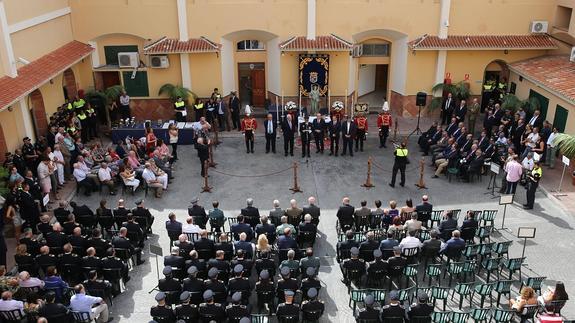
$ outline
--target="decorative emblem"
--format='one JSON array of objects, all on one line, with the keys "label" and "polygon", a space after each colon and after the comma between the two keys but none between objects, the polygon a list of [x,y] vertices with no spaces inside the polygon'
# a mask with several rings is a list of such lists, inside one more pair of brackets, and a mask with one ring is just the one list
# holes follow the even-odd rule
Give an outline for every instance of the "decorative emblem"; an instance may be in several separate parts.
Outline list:
[{"label": "decorative emblem", "polygon": [[310,83],[314,84],[317,83],[318,79],[318,72],[311,72],[310,71],[309,76]]}]

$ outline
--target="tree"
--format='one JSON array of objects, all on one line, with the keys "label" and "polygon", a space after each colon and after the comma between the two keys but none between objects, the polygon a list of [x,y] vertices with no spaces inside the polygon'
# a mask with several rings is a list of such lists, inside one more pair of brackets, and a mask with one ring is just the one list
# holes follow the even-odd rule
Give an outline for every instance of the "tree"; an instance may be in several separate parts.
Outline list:
[{"label": "tree", "polygon": [[104,91],[91,91],[86,94],[87,99],[91,102],[94,99],[101,101],[105,107],[106,117],[107,123],[110,128],[111,122],[109,112],[109,108],[118,98],[122,93],[125,89],[120,85],[115,85],[105,89]]},{"label": "tree", "polygon": [[193,105],[197,97],[195,93],[188,89],[182,86],[176,85],[170,83],[166,83],[160,87],[158,95],[167,95],[170,99],[173,102],[177,101],[177,97],[181,97],[184,101],[188,101],[188,99],[191,99]]},{"label": "tree", "polygon": [[557,134],[553,141],[554,145],[556,145],[559,149],[560,153],[564,156],[570,159],[571,159],[575,158],[575,136],[569,135],[570,134],[559,133],[561,134]]},{"label": "tree", "polygon": [[500,107],[505,110],[511,110],[514,112],[521,108],[525,111],[527,115],[532,115],[534,111],[540,108],[540,104],[538,100],[534,97],[529,98],[524,100],[519,99],[516,95],[509,93],[504,98]]},{"label": "tree", "polygon": [[452,93],[453,97],[459,100],[468,100],[471,94],[468,82],[460,81],[459,83],[453,84],[438,83],[432,87],[432,93],[442,93],[442,95],[433,97],[429,106],[430,110],[434,110],[441,107],[442,102],[444,93]]}]

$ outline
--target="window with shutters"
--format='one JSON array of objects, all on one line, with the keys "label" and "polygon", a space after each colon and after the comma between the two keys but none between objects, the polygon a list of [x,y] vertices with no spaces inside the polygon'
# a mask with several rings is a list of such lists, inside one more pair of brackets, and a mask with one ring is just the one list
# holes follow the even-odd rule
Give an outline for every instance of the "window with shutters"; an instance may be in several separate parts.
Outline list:
[{"label": "window with shutters", "polygon": [[132,97],[149,97],[149,91],[147,73],[146,71],[142,71],[132,72],[127,71],[122,73],[123,77],[124,87],[128,95]]}]

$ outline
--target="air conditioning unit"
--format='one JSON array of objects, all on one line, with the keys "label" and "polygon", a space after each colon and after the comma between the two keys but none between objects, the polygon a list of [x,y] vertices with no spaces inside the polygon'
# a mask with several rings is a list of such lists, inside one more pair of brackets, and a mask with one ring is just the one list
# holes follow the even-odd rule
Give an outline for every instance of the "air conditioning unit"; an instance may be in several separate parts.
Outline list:
[{"label": "air conditioning unit", "polygon": [[139,56],[137,52],[120,52],[119,54],[118,52],[118,57],[119,67],[122,68],[135,68],[139,67]]},{"label": "air conditioning unit", "polygon": [[575,64],[575,47],[572,47],[570,57],[570,62],[574,62]]},{"label": "air conditioning unit", "polygon": [[150,65],[150,67],[155,68],[168,68],[169,66],[169,60],[167,55],[155,55],[149,57]]},{"label": "air conditioning unit", "polygon": [[360,45],[354,45],[352,51],[352,57],[361,57],[363,53],[363,44],[358,44]]},{"label": "air conditioning unit", "polygon": [[530,25],[530,32],[533,33],[547,33],[548,29],[548,21],[532,21]]}]

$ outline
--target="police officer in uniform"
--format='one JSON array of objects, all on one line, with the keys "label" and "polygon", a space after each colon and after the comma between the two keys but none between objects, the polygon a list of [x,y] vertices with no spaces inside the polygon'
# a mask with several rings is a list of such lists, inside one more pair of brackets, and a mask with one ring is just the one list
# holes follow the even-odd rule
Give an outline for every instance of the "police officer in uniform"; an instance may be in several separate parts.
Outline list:
[{"label": "police officer in uniform", "polygon": [[82,142],[86,143],[88,141],[89,135],[88,137],[89,131],[89,124],[88,117],[84,109],[79,109],[81,110],[77,111],[77,116],[80,121],[81,127],[81,136]]},{"label": "police officer in uniform", "polygon": [[334,155],[334,150],[336,158],[338,156],[339,146],[339,141],[341,128],[341,124],[337,116],[333,115],[331,118],[331,122],[328,127],[330,142],[330,152],[329,156]]},{"label": "police officer in uniform", "polygon": [[401,172],[401,180],[400,185],[403,187],[405,184],[405,172],[406,166],[408,162],[408,150],[406,147],[406,143],[402,142],[400,146],[395,149],[394,154],[395,158],[393,167],[392,176],[392,180],[388,186],[395,187],[396,178],[398,170]]},{"label": "police officer in uniform", "polygon": [[218,293],[219,296],[217,300],[220,303],[225,303],[226,295],[226,287],[223,281],[218,280],[218,274],[219,272],[217,268],[211,268],[208,272],[208,279],[204,281],[204,290],[210,290],[211,293]]},{"label": "police officer in uniform", "polygon": [[171,291],[180,292],[181,290],[181,283],[179,279],[173,277],[172,272],[172,268],[170,267],[164,267],[163,272],[162,272],[165,277],[159,280],[158,285],[158,289],[165,292],[173,292]]},{"label": "police officer in uniform", "polygon": [[304,295],[304,299],[306,297],[309,290],[314,289],[319,290],[321,287],[321,283],[319,279],[317,279],[316,274],[316,269],[312,267],[307,267],[306,272],[306,274],[307,278],[304,278],[301,283],[301,287],[300,289]]},{"label": "police officer in uniform", "polygon": [[245,137],[246,151],[248,153],[254,153],[254,135],[255,131],[257,128],[257,124],[256,119],[250,116],[250,113],[246,113],[245,117],[244,118],[241,122],[241,130],[243,133]]},{"label": "police officer in uniform", "polygon": [[285,302],[279,304],[276,311],[276,315],[281,322],[281,317],[299,317],[300,308],[298,304],[293,303],[295,294],[293,290],[286,290],[284,294],[285,296]]},{"label": "police officer in uniform", "polygon": [[206,317],[211,317],[214,321],[218,322],[222,322],[226,319],[226,314],[225,309],[222,304],[214,302],[214,295],[212,291],[208,289],[203,293],[204,303],[200,304],[198,310],[201,321],[205,321],[202,319]]},{"label": "police officer in uniform", "polygon": [[187,113],[185,103],[182,98],[183,97],[178,97],[175,103],[174,102],[174,107],[176,114],[176,121],[179,122],[186,122],[186,117]]},{"label": "police officer in uniform", "polygon": [[350,283],[347,278],[348,271],[358,271],[360,276],[364,276],[366,269],[366,264],[364,260],[359,258],[359,248],[353,246],[350,251],[351,253],[351,258],[343,261],[340,265],[344,278],[342,281],[346,284]]},{"label": "police officer in uniform", "polygon": [[405,317],[405,308],[400,304],[399,299],[399,293],[396,289],[390,292],[390,301],[389,305],[382,307],[381,312],[381,321],[385,321],[386,318],[397,317]]},{"label": "police officer in uniform", "polygon": [[164,292],[160,292],[156,294],[155,299],[158,304],[150,309],[150,314],[154,320],[164,322],[175,322],[176,318],[173,311],[172,311],[171,307],[166,304],[166,296]]},{"label": "police officer in uniform", "polygon": [[183,280],[182,290],[184,291],[191,292],[190,297],[193,297],[190,302],[193,304],[198,305],[202,302],[201,296],[200,296],[204,289],[204,281],[198,278],[197,279],[198,269],[196,266],[190,266],[187,271],[188,277]]},{"label": "police officer in uniform", "polygon": [[240,292],[240,296],[243,296],[243,303],[246,304],[249,302],[249,296],[251,288],[248,278],[242,277],[244,269],[243,265],[238,264],[233,267],[234,277],[229,280],[228,285],[229,294],[233,295],[237,292]]},{"label": "police officer in uniform", "polygon": [[277,284],[277,290],[276,294],[279,302],[283,302],[285,298],[285,292],[288,290],[296,291],[299,287],[297,279],[291,277],[291,272],[288,266],[281,268],[281,273],[282,279],[279,280]]},{"label": "police officer in uniform", "polygon": [[86,111],[88,118],[88,138],[90,139],[98,137],[97,126],[97,117],[96,113],[94,109],[91,105],[88,105],[88,107]]},{"label": "police officer in uniform", "polygon": [[363,320],[377,321],[379,318],[379,309],[374,307],[375,303],[375,300],[373,295],[370,294],[365,297],[364,302],[365,307],[361,309],[360,309],[356,312],[355,316],[358,321]]},{"label": "police officer in uniform", "polygon": [[366,117],[362,114],[360,114],[355,118],[355,122],[357,127],[357,134],[355,138],[355,152],[359,151],[358,150],[358,146],[361,152],[363,152],[363,149],[364,141],[366,138],[367,133],[368,129],[368,125]]},{"label": "police officer in uniform", "polygon": [[302,314],[305,318],[307,313],[315,313],[316,311],[320,311],[320,316],[324,314],[323,313],[325,309],[325,304],[321,301],[317,299],[318,293],[318,289],[314,288],[312,288],[307,291],[306,295],[308,299],[302,302],[301,308]]},{"label": "police officer in uniform", "polygon": [[[270,275],[268,270],[262,270],[259,275],[259,280],[256,284],[255,286],[255,290],[257,294],[265,292],[273,292],[274,290],[274,286],[273,277],[270,281]],[[271,305],[269,306],[273,307],[273,297],[271,297],[271,299],[265,301],[270,301]],[[261,309],[263,305],[259,303],[259,297],[258,299],[258,308]]]},{"label": "police officer in uniform", "polygon": [[311,141],[312,125],[309,121],[308,115],[304,116],[304,122],[299,125],[300,136],[302,145],[302,158],[306,157],[310,158],[310,145]]},{"label": "police officer in uniform", "polygon": [[322,116],[320,112],[316,114],[316,118],[313,122],[312,125],[314,136],[315,143],[316,147],[316,153],[322,152],[320,153],[323,154],[324,150],[324,141],[326,126],[325,120]]},{"label": "police officer in uniform", "polygon": [[239,319],[250,315],[250,312],[247,306],[242,304],[242,292],[236,292],[231,296],[232,304],[230,304],[226,307],[225,311],[229,322],[239,322]]},{"label": "police officer in uniform", "polygon": [[383,106],[382,111],[378,116],[377,123],[379,130],[379,134],[380,144],[379,148],[386,148],[386,141],[389,135],[389,131],[392,126],[392,117],[389,111],[389,106],[387,101],[385,101]]},{"label": "police officer in uniform", "polygon": [[197,305],[190,303],[191,299],[191,295],[188,291],[184,291],[180,296],[180,300],[181,304],[176,307],[174,312],[177,319],[186,321],[187,322],[194,322],[198,320],[198,309]]},{"label": "police officer in uniform", "polygon": [[526,194],[527,202],[523,205],[524,209],[533,209],[534,205],[535,195],[540,180],[542,175],[542,170],[540,166],[540,162],[538,160],[534,165],[533,170],[527,174],[528,181],[528,185]]}]

